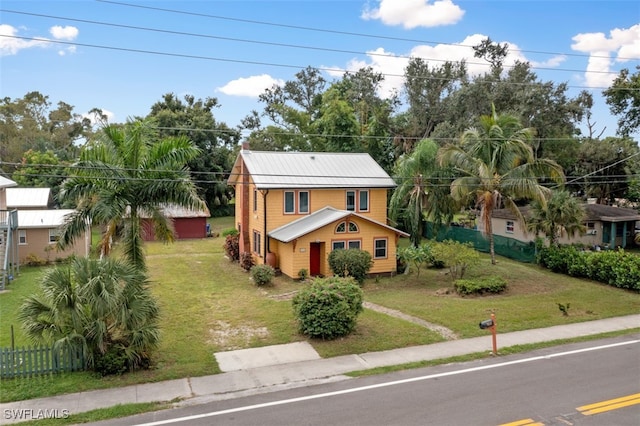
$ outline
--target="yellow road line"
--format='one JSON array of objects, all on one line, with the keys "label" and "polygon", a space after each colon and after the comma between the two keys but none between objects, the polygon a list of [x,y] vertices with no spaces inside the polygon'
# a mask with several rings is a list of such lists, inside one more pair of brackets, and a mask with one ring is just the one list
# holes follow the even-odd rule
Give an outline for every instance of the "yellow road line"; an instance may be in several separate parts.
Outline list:
[{"label": "yellow road line", "polygon": [[576,409],[585,415],[591,415],[613,410],[633,405],[640,404],[640,393],[622,397],[600,402],[582,406]]},{"label": "yellow road line", "polygon": [[544,424],[542,423],[536,422],[535,423],[533,419],[524,419],[516,421],[499,425],[500,426],[544,426]]}]

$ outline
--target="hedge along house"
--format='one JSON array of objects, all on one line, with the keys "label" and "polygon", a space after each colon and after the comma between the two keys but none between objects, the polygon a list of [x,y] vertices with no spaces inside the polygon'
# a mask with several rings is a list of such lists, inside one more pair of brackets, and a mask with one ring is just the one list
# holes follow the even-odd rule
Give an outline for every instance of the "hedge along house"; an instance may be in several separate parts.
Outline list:
[{"label": "hedge along house", "polygon": [[[207,237],[207,219],[210,215],[208,210],[204,210],[198,211],[175,205],[169,205],[162,208],[163,214],[170,218],[174,229],[174,238],[178,240],[183,239],[194,239]],[[143,230],[143,238],[146,242],[155,240],[155,236],[154,227],[152,221],[147,218],[143,218],[142,224]]]},{"label": "hedge along house", "polygon": [[[584,204],[586,217],[583,223],[587,229],[584,235],[576,235],[573,239],[564,235],[557,240],[561,244],[581,243],[592,247],[596,246],[611,248],[633,246],[634,232],[637,223],[640,219],[640,215],[635,210],[598,204]],[[515,215],[507,209],[500,209],[493,212],[492,224],[494,235],[509,237],[525,242],[535,240],[535,233],[529,232],[518,221]],[[526,220],[529,214],[529,207],[521,207],[520,210]]]},{"label": "hedge along house", "polygon": [[255,264],[269,264],[281,270],[283,274],[295,278],[305,269],[310,276],[331,275],[327,259],[330,252],[337,249],[359,248],[372,254],[373,264],[369,274],[390,274],[396,272],[396,255],[398,239],[409,235],[387,224],[387,191],[397,186],[387,173],[366,153],[263,152],[247,150],[244,146],[235,162],[228,182],[235,187],[236,199],[235,218],[240,237],[240,252],[251,253]]}]

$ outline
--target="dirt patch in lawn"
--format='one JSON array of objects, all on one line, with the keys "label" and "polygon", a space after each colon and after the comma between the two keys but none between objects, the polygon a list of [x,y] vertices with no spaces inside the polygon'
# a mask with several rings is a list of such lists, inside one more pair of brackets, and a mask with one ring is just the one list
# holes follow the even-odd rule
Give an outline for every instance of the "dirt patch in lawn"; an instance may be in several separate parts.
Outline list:
[{"label": "dirt patch in lawn", "polygon": [[224,350],[232,350],[241,349],[249,347],[251,342],[256,338],[266,338],[269,334],[267,327],[254,327],[247,325],[237,326],[233,326],[223,321],[216,321],[213,328],[209,329],[210,338],[207,342],[217,346]]}]

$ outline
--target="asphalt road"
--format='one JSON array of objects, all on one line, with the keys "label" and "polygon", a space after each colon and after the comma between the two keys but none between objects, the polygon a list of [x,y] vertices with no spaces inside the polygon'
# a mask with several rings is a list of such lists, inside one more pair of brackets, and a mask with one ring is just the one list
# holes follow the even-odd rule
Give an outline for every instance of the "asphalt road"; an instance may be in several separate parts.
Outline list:
[{"label": "asphalt road", "polygon": [[331,384],[263,394],[168,410],[99,423],[103,425],[161,424],[176,425],[369,425],[498,425],[510,423],[514,425],[585,425],[640,426],[640,334],[579,344],[565,345],[513,356],[501,356],[480,361],[412,370],[344,381]]}]

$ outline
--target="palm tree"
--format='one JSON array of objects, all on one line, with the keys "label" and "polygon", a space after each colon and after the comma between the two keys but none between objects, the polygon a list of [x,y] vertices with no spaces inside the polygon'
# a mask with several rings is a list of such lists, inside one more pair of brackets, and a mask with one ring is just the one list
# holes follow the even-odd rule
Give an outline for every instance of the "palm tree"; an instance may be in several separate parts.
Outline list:
[{"label": "palm tree", "polygon": [[560,166],[552,160],[544,159],[535,159],[530,143],[533,133],[532,129],[522,128],[518,119],[510,115],[497,115],[493,105],[492,114],[479,117],[480,128],[466,130],[461,137],[460,145],[448,145],[442,148],[439,153],[440,164],[452,166],[461,176],[455,179],[451,185],[451,195],[458,200],[468,200],[471,196],[480,210],[480,227],[484,235],[488,237],[492,264],[495,264],[495,255],[492,222],[493,211],[504,206],[513,212],[521,223],[525,222],[515,202],[524,199],[538,200],[543,203],[550,190],[539,184],[538,178],[546,177],[558,183],[564,182],[564,175]]},{"label": "palm tree", "polygon": [[395,175],[399,183],[392,195],[389,206],[391,218],[396,221],[403,220],[411,236],[412,245],[416,247],[420,246],[423,230],[423,219],[427,217],[437,223],[449,222],[455,212],[455,204],[451,198],[448,189],[443,183],[448,183],[451,179],[451,175],[447,170],[440,167],[437,162],[438,146],[432,140],[424,139],[418,143],[412,153],[403,155],[399,160],[396,166]]},{"label": "palm tree", "polygon": [[156,238],[168,242],[173,240],[173,228],[171,219],[165,216],[162,207],[171,204],[197,210],[206,209],[205,204],[197,195],[195,186],[185,165],[198,155],[199,151],[186,137],[169,137],[157,141],[152,121],[138,119],[134,121],[129,120],[125,125],[108,125],[103,129],[101,138],[87,145],[81,154],[79,161],[71,167],[74,174],[63,182],[60,198],[63,202],[69,200],[75,203],[77,209],[68,218],[62,229],[58,243],[60,247],[68,246],[85,231],[88,223],[99,224],[105,227],[100,245],[101,256],[108,255],[114,238],[121,236],[124,256],[133,264],[144,270],[145,264],[143,249],[142,218],[147,217],[153,222]]},{"label": "palm tree", "polygon": [[554,191],[546,203],[535,201],[532,204],[531,216],[527,221],[527,230],[536,233],[543,232],[549,240],[550,245],[556,245],[559,238],[564,235],[572,237],[578,234],[583,235],[587,229],[583,223],[585,216],[585,211],[579,200],[572,196],[566,191]]},{"label": "palm tree", "polygon": [[47,270],[40,284],[41,293],[27,297],[21,306],[18,315],[27,336],[37,343],[52,344],[58,348],[81,348],[91,369],[107,352],[115,350],[126,357],[130,368],[146,364],[159,340],[158,315],[159,311],[157,303],[148,289],[146,275],[132,264],[111,258],[97,259],[75,258],[68,264]]}]

